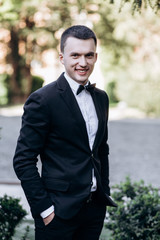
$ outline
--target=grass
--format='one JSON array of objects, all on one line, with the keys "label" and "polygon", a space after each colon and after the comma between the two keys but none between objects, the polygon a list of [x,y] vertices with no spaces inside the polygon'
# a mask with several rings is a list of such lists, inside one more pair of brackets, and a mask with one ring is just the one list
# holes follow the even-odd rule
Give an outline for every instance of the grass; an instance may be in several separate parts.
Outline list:
[{"label": "grass", "polygon": [[[23,240],[23,236],[25,235],[27,226],[29,226],[29,232],[27,236],[28,237],[24,239],[27,240],[34,240],[34,224],[33,220],[23,220],[18,226],[16,229],[15,236],[14,234],[13,240]],[[101,240],[108,240],[110,235],[109,231],[108,231],[104,226],[101,234],[100,239]]]}]

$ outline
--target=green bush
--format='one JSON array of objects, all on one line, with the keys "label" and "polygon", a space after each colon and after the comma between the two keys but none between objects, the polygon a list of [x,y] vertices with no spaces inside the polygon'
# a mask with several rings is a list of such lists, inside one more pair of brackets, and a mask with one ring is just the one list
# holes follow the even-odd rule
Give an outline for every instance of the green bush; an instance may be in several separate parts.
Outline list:
[{"label": "green bush", "polygon": [[3,240],[12,240],[13,234],[14,236],[16,226],[18,225],[23,218],[23,217],[27,215],[26,211],[25,211],[19,203],[20,200],[19,199],[10,197],[6,195],[3,196],[5,197],[0,197],[0,239]]},{"label": "green bush", "polygon": [[6,82],[8,82],[8,77],[10,77],[6,74],[1,74],[0,77],[0,105],[4,105],[8,103],[8,91],[6,86]]},{"label": "green bush", "polygon": [[44,83],[44,79],[38,76],[33,76],[33,80],[32,85],[31,93],[42,87],[43,83]]},{"label": "green bush", "polygon": [[108,83],[106,89],[106,91],[109,97],[110,103],[117,103],[119,101],[117,95],[117,82],[113,80],[109,82]]},{"label": "green bush", "polygon": [[130,178],[128,177],[125,182],[118,185],[114,186],[114,191],[113,196],[114,200],[118,203],[118,208],[108,208],[107,222],[105,226],[107,229],[111,230],[111,239],[114,240],[160,240],[160,198],[159,194],[158,189],[154,188],[151,186],[145,186],[143,181],[137,182],[132,184]]},{"label": "green bush", "polygon": [[[1,74],[0,77],[0,106],[10,104],[11,102],[11,95],[12,97],[11,89],[9,83],[10,75],[6,74]],[[44,79],[38,76],[32,76],[32,85],[31,90],[29,94],[33,92],[42,87],[43,83],[44,83]],[[21,94],[25,94],[27,81],[24,77],[24,79],[21,79]]]}]

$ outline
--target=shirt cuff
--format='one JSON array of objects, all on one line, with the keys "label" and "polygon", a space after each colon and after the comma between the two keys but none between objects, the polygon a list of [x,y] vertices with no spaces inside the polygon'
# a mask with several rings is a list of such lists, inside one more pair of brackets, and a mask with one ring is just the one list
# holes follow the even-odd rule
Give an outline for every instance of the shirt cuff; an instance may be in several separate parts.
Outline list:
[{"label": "shirt cuff", "polygon": [[44,211],[40,213],[40,215],[42,218],[46,218],[48,216],[54,211],[54,206],[53,205]]}]

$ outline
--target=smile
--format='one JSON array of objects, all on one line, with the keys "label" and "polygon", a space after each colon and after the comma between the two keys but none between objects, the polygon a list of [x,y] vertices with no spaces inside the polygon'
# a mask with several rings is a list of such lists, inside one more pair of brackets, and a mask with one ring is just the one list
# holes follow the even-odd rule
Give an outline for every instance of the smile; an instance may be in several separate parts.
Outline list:
[{"label": "smile", "polygon": [[88,69],[80,70],[81,69],[76,69],[76,71],[83,73],[88,71]]}]

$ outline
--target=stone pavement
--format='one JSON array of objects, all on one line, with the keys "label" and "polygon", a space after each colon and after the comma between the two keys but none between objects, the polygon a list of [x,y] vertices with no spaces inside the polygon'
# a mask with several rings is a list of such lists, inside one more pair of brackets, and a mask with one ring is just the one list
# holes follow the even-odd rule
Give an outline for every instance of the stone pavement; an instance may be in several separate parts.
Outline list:
[{"label": "stone pavement", "polygon": [[[160,119],[146,119],[142,113],[135,111],[128,111],[124,108],[110,109],[109,131],[110,159],[110,183],[111,185],[120,183],[120,181],[124,181],[126,176],[130,176],[133,181],[138,181],[142,179],[148,184],[158,187],[160,186],[160,178],[159,174],[160,170]],[[13,170],[12,163],[12,159],[13,157],[21,123],[22,106],[17,108],[0,109],[0,127],[2,127],[0,133],[1,137],[0,142],[0,196],[3,196],[5,193],[11,196],[21,198],[21,203],[28,212],[29,208],[20,185]],[[28,217],[32,217],[29,214]]]}]

